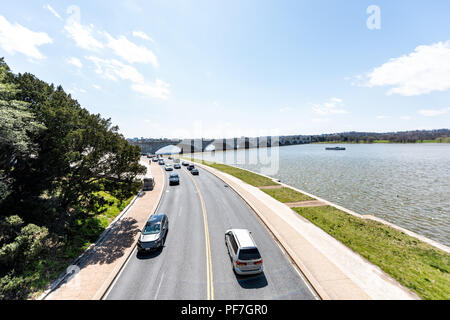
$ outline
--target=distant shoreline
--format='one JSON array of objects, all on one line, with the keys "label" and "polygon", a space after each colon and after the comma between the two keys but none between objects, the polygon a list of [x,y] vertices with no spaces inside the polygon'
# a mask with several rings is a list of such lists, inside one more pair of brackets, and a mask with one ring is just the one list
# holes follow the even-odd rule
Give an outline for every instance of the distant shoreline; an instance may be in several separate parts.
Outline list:
[{"label": "distant shoreline", "polygon": [[351,141],[332,141],[314,142],[308,143],[311,144],[413,144],[432,143],[436,143],[441,144],[450,143],[450,138],[447,138],[443,139],[438,140],[440,141],[432,140],[419,140],[415,142],[393,142],[386,140],[378,140],[370,141],[372,142],[362,140],[357,142]]}]

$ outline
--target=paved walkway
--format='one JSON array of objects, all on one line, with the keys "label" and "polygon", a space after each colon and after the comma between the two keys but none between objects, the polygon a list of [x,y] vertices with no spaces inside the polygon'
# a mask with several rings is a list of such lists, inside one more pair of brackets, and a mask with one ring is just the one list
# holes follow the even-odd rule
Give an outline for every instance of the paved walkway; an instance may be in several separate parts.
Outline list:
[{"label": "paved walkway", "polygon": [[342,300],[385,299],[419,299],[419,297],[396,281],[380,269],[304,218],[291,210],[289,206],[276,200],[259,189],[248,184],[233,176],[204,165],[196,164],[216,175],[237,192],[253,209],[274,235],[314,288],[322,299]]},{"label": "paved walkway", "polygon": [[152,191],[147,191],[139,196],[123,217],[116,222],[105,239],[95,245],[90,247],[83,257],[83,262],[77,266],[81,269],[73,276],[58,288],[48,295],[45,299],[56,300],[100,300],[108,288],[132,251],[139,237],[139,230],[141,230],[148,218],[156,209],[163,192],[165,180],[164,172],[158,164],[151,163],[150,168],[156,184]]}]

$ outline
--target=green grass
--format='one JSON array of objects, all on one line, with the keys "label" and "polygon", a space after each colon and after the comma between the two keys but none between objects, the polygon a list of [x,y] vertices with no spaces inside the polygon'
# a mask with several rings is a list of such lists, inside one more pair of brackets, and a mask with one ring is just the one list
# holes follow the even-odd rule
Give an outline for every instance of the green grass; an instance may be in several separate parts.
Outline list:
[{"label": "green grass", "polygon": [[450,300],[450,255],[428,244],[376,221],[360,219],[330,206],[323,207],[310,207],[292,208],[298,213],[379,267],[402,284],[415,292],[424,299],[434,299]]},{"label": "green grass", "polygon": [[189,158],[188,160],[201,163],[207,165],[211,167],[229,174],[240,179],[245,182],[256,187],[265,186],[280,185],[271,179],[252,172],[231,166],[214,162]]},{"label": "green grass", "polygon": [[38,261],[25,272],[26,276],[35,279],[31,284],[29,298],[32,299],[38,298],[45,288],[53,281],[80,255],[92,244],[97,240],[100,235],[114,219],[130,202],[134,196],[132,196],[121,203],[118,199],[106,192],[101,191],[96,194],[101,195],[105,201],[105,203],[97,207],[94,212],[90,212],[88,218],[81,220],[77,220],[74,227],[72,238],[63,242],[55,241],[46,256]]},{"label": "green grass", "polygon": [[418,140],[415,142],[420,143],[450,143],[450,137],[442,137],[432,140],[428,139],[428,140]]},{"label": "green grass", "polygon": [[261,189],[261,190],[274,198],[279,201],[284,203],[305,201],[314,200],[316,199],[314,199],[297,191],[287,187],[281,187],[283,188],[269,189]]},{"label": "green grass", "polygon": [[[304,217],[359,254],[378,266],[392,277],[424,299],[441,300],[450,300],[450,255],[445,252],[417,239],[376,221],[358,218],[331,206],[320,206],[318,207],[303,207],[293,208],[293,210]],[[257,174],[229,166],[195,159],[189,159],[193,161],[200,162],[230,174],[242,180],[255,186],[274,185],[273,181]],[[281,188],[277,189],[261,189],[265,192],[281,202],[291,202],[311,200],[309,197],[289,188]]]}]

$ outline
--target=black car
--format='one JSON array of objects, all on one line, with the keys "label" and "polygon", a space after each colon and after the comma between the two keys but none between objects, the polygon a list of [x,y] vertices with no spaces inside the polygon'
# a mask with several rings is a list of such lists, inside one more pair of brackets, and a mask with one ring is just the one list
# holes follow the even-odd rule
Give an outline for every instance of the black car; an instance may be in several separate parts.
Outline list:
[{"label": "black car", "polygon": [[182,163],[183,166],[187,166],[190,164],[188,162],[184,161]]},{"label": "black car", "polygon": [[170,173],[169,181],[169,185],[179,185],[180,181],[179,180],[179,175],[176,173],[172,173],[171,175]]},{"label": "black car", "polygon": [[189,164],[187,168],[189,171],[190,171],[195,168],[193,164]]},{"label": "black car", "polygon": [[182,166],[178,163],[174,163],[173,168],[176,169],[180,169],[181,167]]},{"label": "black car", "polygon": [[197,168],[192,168],[194,169],[190,170],[192,175],[199,175],[199,172]]},{"label": "black car", "polygon": [[164,165],[165,164],[164,160],[160,159],[158,163],[160,164],[158,165]]},{"label": "black car", "polygon": [[151,215],[145,226],[141,232],[141,235],[138,241],[138,253],[149,252],[163,247],[168,230],[168,218],[166,214],[161,213]]}]

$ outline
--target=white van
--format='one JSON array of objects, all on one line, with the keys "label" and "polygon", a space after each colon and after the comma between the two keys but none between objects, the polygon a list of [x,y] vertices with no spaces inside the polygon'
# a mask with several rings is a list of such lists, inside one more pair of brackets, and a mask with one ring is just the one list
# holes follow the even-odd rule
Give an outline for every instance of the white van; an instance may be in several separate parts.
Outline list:
[{"label": "white van", "polygon": [[249,231],[245,229],[231,229],[226,231],[225,236],[225,241],[233,266],[234,271],[239,275],[245,275],[258,274],[263,272],[263,261],[255,242]]},{"label": "white van", "polygon": [[153,176],[149,175],[146,175],[143,179],[144,184],[143,186],[143,190],[153,190],[155,183]]}]

